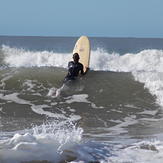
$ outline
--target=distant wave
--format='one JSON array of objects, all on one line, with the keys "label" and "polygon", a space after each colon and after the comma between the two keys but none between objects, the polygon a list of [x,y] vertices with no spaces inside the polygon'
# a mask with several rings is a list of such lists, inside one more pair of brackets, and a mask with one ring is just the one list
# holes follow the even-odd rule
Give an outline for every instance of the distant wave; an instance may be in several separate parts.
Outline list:
[{"label": "distant wave", "polygon": [[[157,50],[153,49],[140,51],[139,53],[128,53],[124,55],[121,55],[117,53],[112,53],[110,54],[102,49],[98,49],[95,51],[91,51],[90,68],[95,71],[104,71],[127,72],[131,72],[136,80],[145,84],[144,86],[149,89],[150,92],[157,97],[157,102],[163,107],[163,50]],[[47,51],[27,51],[23,49],[12,48],[8,46],[3,45],[1,50],[4,55],[4,61],[8,66],[13,67],[31,67],[36,66],[34,67],[48,66],[61,67],[66,68],[68,61],[72,59],[72,54],[70,53],[64,54],[66,53],[56,53],[52,51],[51,52]]]}]

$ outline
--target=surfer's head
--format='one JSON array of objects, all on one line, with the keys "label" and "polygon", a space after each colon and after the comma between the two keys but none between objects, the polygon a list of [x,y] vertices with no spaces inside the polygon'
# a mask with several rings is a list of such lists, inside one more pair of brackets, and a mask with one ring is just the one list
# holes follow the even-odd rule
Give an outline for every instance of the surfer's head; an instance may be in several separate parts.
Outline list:
[{"label": "surfer's head", "polygon": [[78,53],[74,53],[73,56],[73,58],[74,62],[78,62],[80,58]]}]

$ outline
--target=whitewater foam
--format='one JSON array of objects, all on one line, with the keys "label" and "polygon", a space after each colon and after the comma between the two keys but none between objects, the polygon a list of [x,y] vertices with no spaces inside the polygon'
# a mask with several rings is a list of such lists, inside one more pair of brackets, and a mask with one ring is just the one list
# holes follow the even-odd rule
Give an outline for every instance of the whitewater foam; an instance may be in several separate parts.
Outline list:
[{"label": "whitewater foam", "polygon": [[151,163],[155,162],[158,163],[162,163],[163,155],[163,143],[160,141],[154,140],[152,141],[144,141],[137,143],[135,143],[133,144],[128,147],[120,149],[121,150],[115,149],[115,152],[113,157],[108,158],[108,163],[122,163],[126,162],[135,163]]},{"label": "whitewater foam", "polygon": [[0,155],[0,162],[11,163],[15,163],[24,161],[41,160],[45,160],[57,162],[66,159],[67,156],[63,154],[66,153],[66,150],[70,151],[73,150],[73,146],[75,146],[79,143],[81,142],[82,138],[83,129],[78,127],[70,121],[54,122],[55,121],[48,123],[44,124],[41,126],[37,126],[27,132],[23,134],[19,134],[17,133],[11,138],[6,139],[8,140],[1,140],[0,143]]},{"label": "whitewater foam", "polygon": [[[95,70],[112,71],[128,72],[139,71],[145,71],[150,72],[152,71],[163,72],[163,50],[157,50],[153,49],[149,50],[144,50],[140,52],[135,54],[133,53],[129,53],[122,55],[115,53],[114,52],[109,54],[109,53],[102,49],[99,48],[95,51],[91,51],[91,56],[90,65],[91,69]],[[9,66],[14,67],[28,67],[37,66],[35,67],[48,66],[62,67],[66,68],[67,66],[68,60],[69,62],[72,58],[72,54],[70,53],[58,53],[51,51],[52,52],[46,51],[27,51],[23,49],[13,48],[3,45],[2,50],[5,55],[4,62],[8,64]]]},{"label": "whitewater foam", "polygon": [[31,102],[20,98],[19,95],[21,94],[14,92],[16,93],[8,94],[9,95],[0,94],[0,99],[10,102],[13,102],[19,104],[25,104],[30,106],[33,112],[34,112],[41,115],[46,115],[46,116],[58,119],[65,119],[63,120],[70,118],[71,118],[72,121],[76,121],[82,118],[78,115],[71,115],[68,117],[67,117],[63,114],[53,113],[49,111],[45,110],[47,111],[43,110],[46,108],[51,108],[51,106],[43,104],[41,105],[36,105],[32,103]]},{"label": "whitewater foam", "polygon": [[72,58],[71,54],[57,53],[46,51],[27,51],[23,49],[13,48],[11,48],[8,46],[3,45],[2,48],[2,50],[5,55],[4,62],[11,67],[36,67],[34,66],[40,67],[45,66],[52,67],[50,66],[61,67],[67,67],[67,65],[68,61]]}]

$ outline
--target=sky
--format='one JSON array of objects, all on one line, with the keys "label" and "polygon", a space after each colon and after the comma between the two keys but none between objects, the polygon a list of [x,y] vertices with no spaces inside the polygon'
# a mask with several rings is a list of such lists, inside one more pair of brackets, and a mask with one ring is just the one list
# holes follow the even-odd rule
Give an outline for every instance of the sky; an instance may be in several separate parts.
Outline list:
[{"label": "sky", "polygon": [[163,0],[0,0],[0,35],[37,36],[76,36],[85,35],[95,37],[132,37],[163,38]]}]

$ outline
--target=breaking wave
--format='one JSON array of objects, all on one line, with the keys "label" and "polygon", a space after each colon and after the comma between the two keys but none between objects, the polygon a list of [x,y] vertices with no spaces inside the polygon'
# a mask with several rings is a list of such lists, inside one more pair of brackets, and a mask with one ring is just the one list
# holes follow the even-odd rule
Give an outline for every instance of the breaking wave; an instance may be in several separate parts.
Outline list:
[{"label": "breaking wave", "polygon": [[[122,55],[117,53],[113,53],[109,54],[109,53],[102,49],[98,49],[95,51],[91,51],[90,68],[95,71],[104,71],[127,72],[131,72],[135,79],[136,80],[142,83],[144,83],[144,87],[149,89],[151,94],[157,97],[157,103],[163,106],[163,50],[157,50],[153,49],[149,50],[144,50],[137,53],[129,53]],[[51,51],[28,51],[23,49],[13,48],[3,45],[1,50],[4,57],[2,61],[10,67],[40,67],[44,66],[61,67],[66,68],[68,61],[72,59],[72,53],[58,53]]]}]

